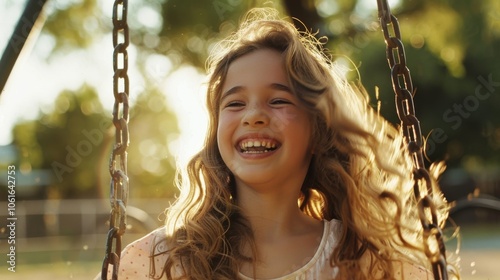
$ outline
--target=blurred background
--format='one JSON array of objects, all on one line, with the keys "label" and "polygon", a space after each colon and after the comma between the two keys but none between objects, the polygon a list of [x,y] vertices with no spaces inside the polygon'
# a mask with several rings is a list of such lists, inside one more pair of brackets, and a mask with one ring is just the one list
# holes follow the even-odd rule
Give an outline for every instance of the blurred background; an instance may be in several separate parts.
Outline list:
[{"label": "blurred background", "polygon": [[[1,261],[0,279],[23,279],[35,276],[39,279],[89,279],[96,275],[102,263],[110,209],[108,163],[114,140],[114,127],[111,122],[113,91],[112,1],[96,0],[43,0],[28,2],[33,6],[44,6],[40,17],[22,16],[28,1],[2,0],[0,6],[0,50],[4,55],[21,50],[20,40],[33,27],[11,73],[5,66],[0,71],[0,78],[7,79],[0,96],[0,242]],[[276,0],[272,1],[214,0],[129,0],[128,21],[131,43],[128,49],[131,117],[128,171],[130,180],[129,227],[124,237],[125,245],[163,223],[162,213],[177,192],[173,184],[175,165],[182,165],[200,148],[206,128],[206,113],[204,108],[205,60],[216,42],[234,31],[242,15],[251,7],[273,6],[284,15],[300,19],[306,27],[329,39],[327,45],[337,63],[345,66],[346,77],[362,81],[375,107],[380,105],[380,112],[393,123],[398,124],[382,32],[378,22],[376,0]],[[426,154],[429,162],[445,160],[448,167],[441,180],[443,191],[452,205],[450,228],[455,223],[461,230],[461,235],[446,242],[451,255],[459,248],[463,279],[499,279],[497,266],[500,258],[500,59],[500,2],[496,0],[469,1],[465,0],[393,0],[388,3],[399,20],[408,63],[416,90],[415,106],[426,140]],[[16,273],[9,272],[8,267],[8,166],[16,167]],[[13,33],[19,21],[22,33]]]}]

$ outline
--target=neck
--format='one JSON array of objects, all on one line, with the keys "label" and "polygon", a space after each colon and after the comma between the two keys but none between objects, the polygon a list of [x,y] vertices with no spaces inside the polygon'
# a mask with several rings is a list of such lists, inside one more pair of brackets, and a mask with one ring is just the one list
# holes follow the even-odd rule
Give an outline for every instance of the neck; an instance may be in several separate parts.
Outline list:
[{"label": "neck", "polygon": [[238,190],[238,204],[241,208],[245,216],[249,221],[254,233],[255,242],[260,243],[274,242],[281,238],[289,236],[299,235],[310,230],[311,226],[318,223],[318,222],[300,211],[297,201],[299,194],[291,191],[269,192],[260,192],[250,187],[240,187]]}]

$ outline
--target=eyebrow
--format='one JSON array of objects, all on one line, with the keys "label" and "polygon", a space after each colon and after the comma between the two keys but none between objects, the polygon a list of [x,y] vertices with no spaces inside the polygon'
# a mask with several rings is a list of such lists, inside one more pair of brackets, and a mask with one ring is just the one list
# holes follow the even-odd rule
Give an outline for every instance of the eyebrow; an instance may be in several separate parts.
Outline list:
[{"label": "eyebrow", "polygon": [[274,89],[287,92],[291,94],[292,94],[292,90],[287,86],[279,83],[272,83],[269,87],[273,89]]},{"label": "eyebrow", "polygon": [[[286,92],[292,94],[292,90],[287,86],[279,83],[270,83],[272,84],[268,85],[268,88],[272,89]],[[231,88],[222,94],[220,100],[221,98],[221,100],[230,95],[233,94],[237,93],[245,89],[247,87],[241,86],[236,86]]]},{"label": "eyebrow", "polygon": [[222,94],[220,98],[221,100],[230,95],[235,93],[239,92],[245,88],[246,87],[240,86],[237,86],[233,87],[228,90]]}]

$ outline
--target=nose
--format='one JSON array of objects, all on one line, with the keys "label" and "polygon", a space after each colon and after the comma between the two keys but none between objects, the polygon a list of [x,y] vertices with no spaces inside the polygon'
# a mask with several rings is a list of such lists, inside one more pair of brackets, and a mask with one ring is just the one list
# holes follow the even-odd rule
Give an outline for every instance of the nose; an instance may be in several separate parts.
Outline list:
[{"label": "nose", "polygon": [[269,123],[270,119],[268,114],[265,110],[265,109],[258,105],[247,109],[247,111],[243,117],[242,120],[243,125],[254,126],[264,126],[269,125]]}]

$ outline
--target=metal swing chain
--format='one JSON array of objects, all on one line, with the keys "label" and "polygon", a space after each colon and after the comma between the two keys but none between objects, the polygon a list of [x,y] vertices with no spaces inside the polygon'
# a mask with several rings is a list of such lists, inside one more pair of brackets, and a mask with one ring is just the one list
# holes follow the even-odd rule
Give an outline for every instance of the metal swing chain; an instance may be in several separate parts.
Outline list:
[{"label": "metal swing chain", "polygon": [[105,255],[103,262],[101,274],[101,279],[106,280],[110,263],[113,267],[112,274],[112,279],[118,279],[118,275],[121,250],[121,238],[125,231],[126,227],[126,208],[128,196],[127,154],[127,149],[129,145],[129,133],[128,129],[129,111],[129,80],[127,72],[128,68],[128,59],[127,48],[129,44],[129,31],[127,21],[128,0],[115,0],[113,7],[113,14],[112,18],[113,26],[113,67],[114,71],[113,82],[113,92],[115,100],[113,108],[113,121],[116,131],[116,139],[110,159],[109,166],[109,171],[111,176],[110,193],[111,212],[109,221],[110,225],[107,237]]},{"label": "metal swing chain", "polygon": [[[414,194],[418,202],[418,209],[419,215],[424,231],[423,235],[424,241],[425,253],[431,262],[434,276],[435,279],[448,279],[445,247],[443,239],[442,231],[439,224],[436,206],[432,199],[432,187],[430,175],[424,164],[422,138],[420,123],[415,114],[413,95],[414,91],[409,69],[406,63],[406,57],[401,37],[399,25],[397,18],[391,13],[387,0],[377,0],[380,23],[385,38],[387,59],[391,70],[392,83],[395,94],[397,114],[401,122],[408,149],[413,158],[414,166],[413,177],[414,175]],[[432,244],[437,244],[438,250],[432,251]],[[392,27],[391,32],[388,27]]]}]

